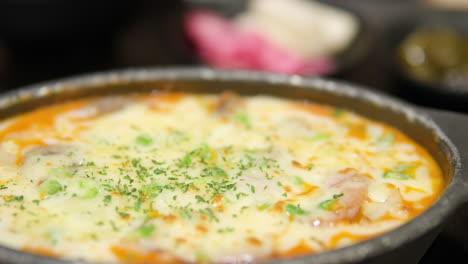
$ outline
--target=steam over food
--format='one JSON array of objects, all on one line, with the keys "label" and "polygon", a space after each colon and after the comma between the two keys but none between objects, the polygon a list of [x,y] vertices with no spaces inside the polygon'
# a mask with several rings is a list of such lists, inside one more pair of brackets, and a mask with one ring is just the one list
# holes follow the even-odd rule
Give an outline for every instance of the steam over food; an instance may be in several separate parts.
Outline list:
[{"label": "steam over food", "polygon": [[371,238],[402,225],[429,207],[439,196],[444,186],[440,169],[428,152],[397,130],[381,123],[368,120],[344,109],[266,96],[242,96],[228,92],[217,95],[162,93],[83,99],[45,107],[0,122],[0,243],[9,247],[51,257],[96,262],[143,263],[242,263],[311,254],[331,250]]}]

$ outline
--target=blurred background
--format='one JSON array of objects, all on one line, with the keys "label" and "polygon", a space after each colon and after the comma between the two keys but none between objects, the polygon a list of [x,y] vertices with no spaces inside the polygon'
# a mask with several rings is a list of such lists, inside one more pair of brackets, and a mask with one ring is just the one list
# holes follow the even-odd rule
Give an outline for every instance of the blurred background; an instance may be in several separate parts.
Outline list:
[{"label": "blurred background", "polygon": [[[0,91],[4,92],[25,85],[47,80],[91,72],[134,67],[203,66],[232,69],[245,69],[334,78],[356,83],[390,94],[419,105],[468,113],[468,0],[287,0],[179,0],[163,1],[141,0],[87,0],[73,1],[51,0],[1,0],[0,5]],[[453,222],[435,242],[421,263],[441,263],[449,259],[468,259],[468,235],[458,229],[465,224]]]}]

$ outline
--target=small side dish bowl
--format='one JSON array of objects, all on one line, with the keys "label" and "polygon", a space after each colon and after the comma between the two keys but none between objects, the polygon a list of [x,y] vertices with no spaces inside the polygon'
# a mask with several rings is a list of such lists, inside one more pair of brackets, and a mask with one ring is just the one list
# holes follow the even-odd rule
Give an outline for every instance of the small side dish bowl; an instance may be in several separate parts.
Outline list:
[{"label": "small side dish bowl", "polygon": [[423,12],[396,25],[388,32],[392,34],[389,38],[391,53],[390,61],[395,74],[402,84],[402,93],[412,94],[424,103],[449,109],[466,111],[468,99],[468,27],[467,12],[459,11],[437,11],[431,10]]},{"label": "small side dish bowl", "polygon": [[348,7],[317,1],[300,0],[288,1],[277,1],[273,3],[264,0],[244,1],[206,1],[186,0],[187,10],[187,15],[185,19],[185,32],[188,44],[191,48],[194,60],[199,63],[218,68],[251,70],[301,75],[306,76],[327,76],[340,74],[353,68],[365,57],[371,44],[371,33],[365,19],[357,12]]}]

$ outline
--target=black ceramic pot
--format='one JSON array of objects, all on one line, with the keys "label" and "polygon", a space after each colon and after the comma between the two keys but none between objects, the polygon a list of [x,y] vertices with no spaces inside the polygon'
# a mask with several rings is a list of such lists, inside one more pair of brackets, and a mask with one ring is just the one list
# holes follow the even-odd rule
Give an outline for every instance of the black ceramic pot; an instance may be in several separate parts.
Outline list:
[{"label": "black ceramic pot", "polygon": [[[462,164],[466,164],[468,155],[468,145],[465,133],[458,126],[468,123],[468,116],[454,113],[416,107],[386,95],[375,92],[350,84],[324,79],[240,71],[219,71],[201,68],[184,69],[175,68],[171,69],[149,69],[118,71],[88,75],[29,86],[0,96],[0,117],[3,118],[55,102],[95,95],[151,91],[155,90],[181,91],[201,93],[217,93],[227,89],[242,94],[264,94],[299,100],[306,100],[333,105],[349,109],[372,119],[381,121],[398,128],[422,145],[429,151],[439,164],[448,183],[446,190],[434,205],[426,211],[409,222],[390,232],[360,243],[328,252],[302,257],[274,261],[270,263],[286,263],[301,264],[306,263],[341,264],[361,263],[390,264],[417,263],[439,232],[450,215],[456,211],[468,198],[468,175],[462,168]],[[67,261],[38,256],[0,246],[0,263],[5,264],[21,263],[52,264],[82,263],[78,261]]]}]

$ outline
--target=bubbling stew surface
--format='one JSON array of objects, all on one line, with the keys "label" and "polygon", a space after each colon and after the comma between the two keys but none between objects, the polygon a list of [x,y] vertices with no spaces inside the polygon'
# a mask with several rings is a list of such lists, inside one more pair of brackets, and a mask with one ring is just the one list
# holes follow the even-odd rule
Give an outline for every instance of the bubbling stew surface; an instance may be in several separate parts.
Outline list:
[{"label": "bubbling stew surface", "polygon": [[346,110],[333,107],[266,96],[242,96],[227,92],[214,95],[175,93],[142,94],[88,98],[45,107],[0,122],[0,243],[11,248],[53,257],[94,262],[141,263],[243,263],[313,254],[331,250],[371,238],[402,225],[429,207],[440,195],[445,185],[440,168],[427,151],[395,128],[364,118]]}]

